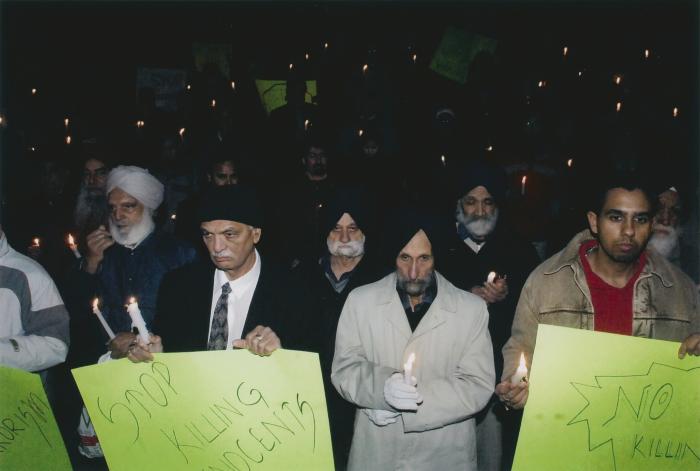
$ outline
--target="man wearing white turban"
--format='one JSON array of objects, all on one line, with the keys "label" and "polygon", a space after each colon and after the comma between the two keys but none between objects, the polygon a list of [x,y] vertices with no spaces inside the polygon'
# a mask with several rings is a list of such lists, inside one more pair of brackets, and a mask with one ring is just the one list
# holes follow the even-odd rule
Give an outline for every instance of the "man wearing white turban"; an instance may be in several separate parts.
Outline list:
[{"label": "man wearing white turban", "polygon": [[106,186],[110,215],[108,228],[101,226],[86,237],[86,252],[81,267],[80,275],[83,304],[90,307],[94,298],[99,298],[100,308],[104,317],[117,336],[109,344],[112,358],[119,358],[126,355],[130,344],[134,342],[131,319],[124,307],[132,296],[136,299],[146,324],[149,328],[155,314],[156,299],[161,280],[167,272],[193,261],[196,257],[194,249],[189,245],[155,229],[154,213],[163,200],[163,185],[145,169],[133,166],[118,166],[109,173]]}]

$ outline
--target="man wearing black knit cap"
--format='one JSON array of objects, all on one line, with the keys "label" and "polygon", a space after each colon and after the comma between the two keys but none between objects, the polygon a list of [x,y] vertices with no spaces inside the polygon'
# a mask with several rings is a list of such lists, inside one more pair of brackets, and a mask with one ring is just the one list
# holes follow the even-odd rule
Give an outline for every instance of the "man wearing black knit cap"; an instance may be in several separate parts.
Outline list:
[{"label": "man wearing black knit cap", "polygon": [[[214,187],[202,197],[198,212],[203,241],[209,253],[211,261],[192,264],[170,273],[163,282],[159,295],[154,331],[160,336],[151,351],[178,352],[246,348],[257,355],[269,355],[283,344],[288,348],[296,348],[301,336],[294,333],[303,327],[296,316],[303,310],[299,306],[299,293],[294,293],[294,284],[267,260],[263,260],[255,247],[262,235],[262,212],[254,191],[242,186]],[[139,347],[128,358],[139,360],[148,359],[150,355]]]},{"label": "man wearing black knit cap", "polygon": [[354,289],[348,297],[339,320],[331,379],[339,393],[358,408],[348,466],[348,470],[476,470],[474,415],[486,405],[493,391],[494,373],[486,303],[476,296],[456,288],[434,269],[434,247],[440,244],[429,220],[418,214],[405,212],[388,226],[392,234],[386,248],[395,255],[395,272],[376,282]]},{"label": "man wearing black knit cap", "polygon": [[[534,247],[507,228],[499,209],[505,197],[506,179],[504,172],[498,166],[477,162],[470,164],[455,174],[454,192],[457,196],[453,236],[449,244],[449,253],[443,271],[446,277],[458,287],[481,297],[488,305],[490,334],[493,345],[496,378],[500,378],[503,367],[502,347],[509,338],[516,307],[522,287],[528,275],[540,263]],[[479,471],[496,471],[510,468],[508,464],[512,458],[518,418],[504,410],[500,402],[494,396],[489,406],[477,416],[477,450],[479,462]]]}]

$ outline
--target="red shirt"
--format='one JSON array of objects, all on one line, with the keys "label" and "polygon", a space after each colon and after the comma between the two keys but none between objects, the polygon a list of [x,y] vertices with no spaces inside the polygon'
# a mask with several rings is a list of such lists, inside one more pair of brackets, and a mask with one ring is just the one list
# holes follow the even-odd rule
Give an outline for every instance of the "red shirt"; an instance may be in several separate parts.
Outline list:
[{"label": "red shirt", "polygon": [[581,260],[590,292],[595,315],[595,331],[599,331],[627,335],[632,335],[634,284],[639,277],[646,262],[646,253],[642,253],[637,262],[638,266],[634,274],[623,288],[619,288],[609,285],[592,270],[586,254],[590,249],[598,245],[597,241],[588,241],[581,244],[579,251],[579,256]]}]

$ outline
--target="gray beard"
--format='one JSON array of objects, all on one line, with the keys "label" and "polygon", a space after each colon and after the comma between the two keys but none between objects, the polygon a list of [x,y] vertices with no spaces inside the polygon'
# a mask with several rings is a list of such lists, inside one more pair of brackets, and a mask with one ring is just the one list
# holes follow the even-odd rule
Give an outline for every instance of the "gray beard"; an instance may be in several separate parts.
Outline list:
[{"label": "gray beard", "polygon": [[680,236],[680,231],[669,226],[663,226],[669,233],[669,235],[658,232],[654,232],[648,243],[648,246],[654,249],[665,258],[671,260],[674,256],[676,251],[679,246]]},{"label": "gray beard", "polygon": [[364,248],[365,236],[363,236],[362,240],[356,241],[350,241],[346,243],[338,241],[334,241],[327,240],[327,247],[330,254],[335,256],[354,257],[360,256],[364,254]]},{"label": "gray beard", "polygon": [[485,216],[479,217],[473,216],[469,216],[464,213],[460,202],[457,203],[456,220],[464,226],[472,239],[481,240],[493,232],[497,223],[499,215],[498,207],[491,216]]},{"label": "gray beard", "polygon": [[152,215],[148,212],[144,212],[141,221],[134,225],[134,226],[123,228],[118,227],[115,222],[110,218],[109,230],[112,237],[118,244],[128,247],[134,248],[144,240],[149,235],[155,230],[155,224]]},{"label": "gray beard", "polygon": [[424,278],[414,280],[410,280],[403,276],[397,269],[397,286],[409,295],[415,297],[424,294],[428,287],[432,285],[433,281],[433,272],[431,272]]},{"label": "gray beard", "polygon": [[74,212],[74,222],[78,231],[83,234],[87,234],[97,229],[100,225],[104,225],[108,218],[108,209],[107,198],[104,192],[98,189],[89,189],[83,186],[78,195]]}]

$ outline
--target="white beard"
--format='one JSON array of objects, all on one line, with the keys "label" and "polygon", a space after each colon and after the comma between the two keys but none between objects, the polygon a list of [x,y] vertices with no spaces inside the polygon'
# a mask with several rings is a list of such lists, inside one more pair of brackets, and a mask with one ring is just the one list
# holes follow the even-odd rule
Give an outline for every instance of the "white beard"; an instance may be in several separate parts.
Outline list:
[{"label": "white beard", "polygon": [[365,236],[363,235],[362,239],[357,241],[350,241],[346,243],[335,241],[327,240],[327,245],[329,253],[334,256],[357,257],[364,254],[364,250]]},{"label": "white beard", "polygon": [[496,208],[491,216],[477,217],[465,215],[459,203],[458,211],[456,213],[456,218],[466,229],[472,238],[482,240],[494,231],[499,216],[499,210]]},{"label": "white beard", "polygon": [[151,213],[145,211],[140,221],[132,227],[118,227],[115,221],[111,217],[110,220],[109,230],[112,237],[118,244],[132,248],[134,248],[155,230],[155,224]]},{"label": "white beard", "polygon": [[[658,228],[662,230],[660,231],[655,230],[650,239],[648,245],[654,249],[663,256],[668,259],[670,259],[679,245],[680,231],[676,228],[669,226],[657,224],[653,227],[656,229]],[[668,231],[668,233],[661,232],[663,231]]]}]

